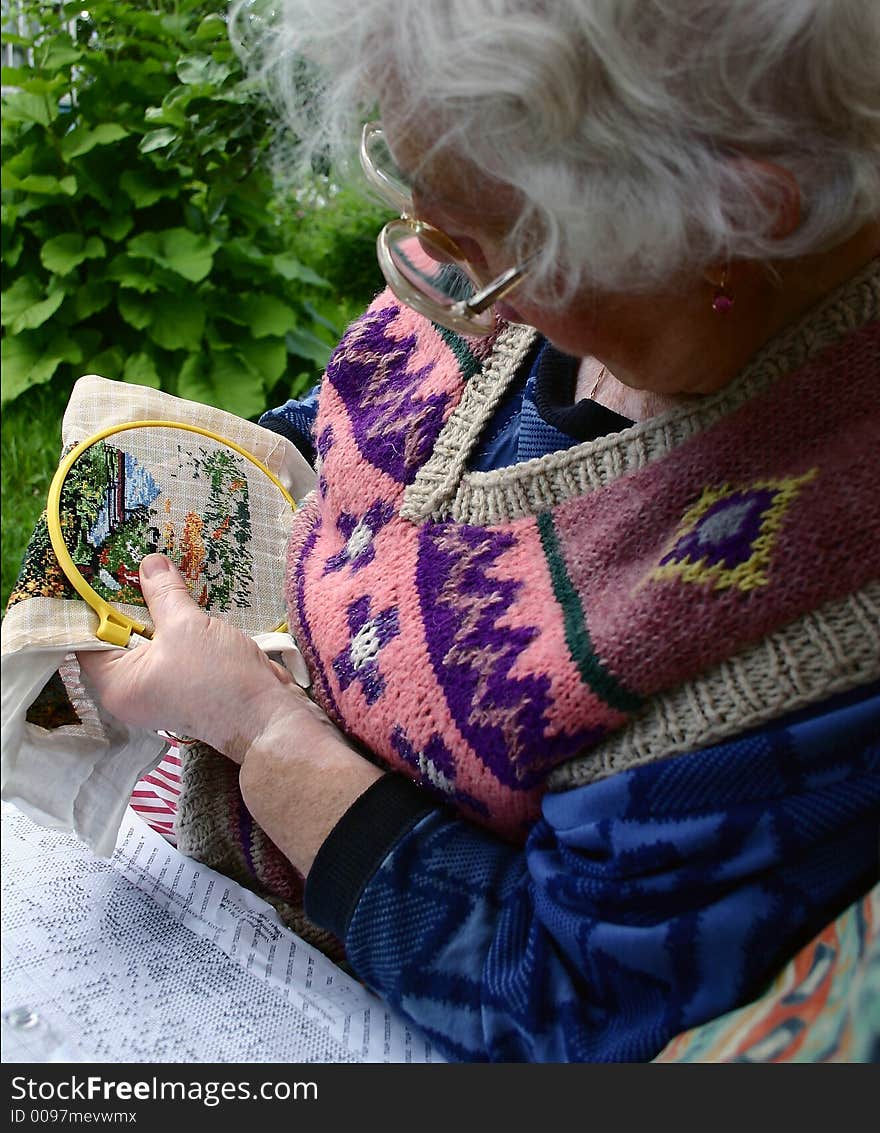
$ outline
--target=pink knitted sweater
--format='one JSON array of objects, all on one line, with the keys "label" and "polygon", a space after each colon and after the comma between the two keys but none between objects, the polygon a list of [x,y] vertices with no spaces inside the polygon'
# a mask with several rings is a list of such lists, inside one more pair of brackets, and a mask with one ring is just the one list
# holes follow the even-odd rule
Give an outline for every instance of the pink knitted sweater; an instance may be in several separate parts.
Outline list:
[{"label": "pink knitted sweater", "polygon": [[453,338],[383,293],[345,336],[327,369],[318,419],[319,487],[300,511],[288,550],[289,623],[310,664],[316,699],[340,726],[383,764],[409,775],[471,818],[516,841],[524,835],[548,786],[566,787],[716,740],[880,675],[877,608],[880,550],[877,438],[880,434],[880,286],[875,263],[772,344],[723,392],[612,436],[494,472],[468,471],[467,457],[532,343],[532,331],[504,325],[487,344]]}]

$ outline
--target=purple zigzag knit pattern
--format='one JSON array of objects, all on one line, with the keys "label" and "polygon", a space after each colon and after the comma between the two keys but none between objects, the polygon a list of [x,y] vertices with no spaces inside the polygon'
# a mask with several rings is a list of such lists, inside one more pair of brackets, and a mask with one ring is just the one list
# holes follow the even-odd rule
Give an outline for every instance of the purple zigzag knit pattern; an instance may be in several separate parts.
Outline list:
[{"label": "purple zigzag knit pattern", "polygon": [[477,757],[506,785],[524,790],[542,781],[555,763],[596,742],[604,732],[602,727],[549,736],[547,713],[551,706],[550,681],[546,674],[509,675],[514,662],[541,631],[536,627],[508,627],[501,622],[522,586],[522,581],[491,577],[489,572],[504,552],[513,546],[515,537],[509,532],[449,523],[426,526],[421,535],[416,583],[431,665],[458,727]]},{"label": "purple zigzag knit pattern", "polygon": [[452,799],[463,804],[484,817],[489,817],[489,808],[484,802],[458,788],[456,783],[458,768],[453,754],[436,732],[419,750],[410,742],[403,728],[397,725],[392,733],[391,744],[393,749],[413,770],[425,786],[445,801]]},{"label": "purple zigzag knit pattern", "polygon": [[420,395],[419,390],[432,368],[430,364],[410,372],[409,361],[418,344],[413,333],[399,340],[388,334],[388,328],[400,312],[396,306],[391,306],[370,312],[350,329],[334,354],[326,373],[327,380],[336,388],[351,418],[355,439],[362,454],[370,463],[401,483],[410,484],[432,448],[441,429],[449,399],[446,394]]}]

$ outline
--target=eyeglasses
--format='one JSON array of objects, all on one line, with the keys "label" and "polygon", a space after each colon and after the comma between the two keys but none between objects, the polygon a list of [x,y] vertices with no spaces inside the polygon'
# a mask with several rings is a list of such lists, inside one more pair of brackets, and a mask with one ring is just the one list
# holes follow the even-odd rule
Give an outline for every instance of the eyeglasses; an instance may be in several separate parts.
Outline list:
[{"label": "eyeglasses", "polygon": [[469,336],[489,334],[494,326],[493,305],[520,283],[528,270],[531,259],[509,269],[488,284],[484,284],[460,247],[443,231],[415,217],[411,191],[389,152],[381,125],[374,121],[363,127],[360,151],[361,164],[368,182],[384,201],[400,212],[400,218],[385,224],[377,239],[377,258],[386,282],[399,300],[447,329]]}]

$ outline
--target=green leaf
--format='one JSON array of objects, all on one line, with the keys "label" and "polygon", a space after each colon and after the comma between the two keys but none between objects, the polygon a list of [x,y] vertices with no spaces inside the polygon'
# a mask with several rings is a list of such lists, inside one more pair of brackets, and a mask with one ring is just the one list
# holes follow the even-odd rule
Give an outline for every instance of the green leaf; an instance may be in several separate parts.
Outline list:
[{"label": "green leaf", "polygon": [[344,330],[329,319],[308,300],[304,300],[302,305],[307,314],[314,320],[314,322],[329,331],[333,338],[334,343],[338,341]]},{"label": "green leaf", "polygon": [[150,131],[144,134],[139,144],[139,151],[143,154],[147,154],[166,147],[179,138],[179,135],[176,129],[169,127],[162,128]]},{"label": "green leaf", "polygon": [[214,61],[210,55],[192,55],[181,58],[178,62],[176,69],[177,76],[181,82],[187,85],[199,85],[220,86],[233,70],[230,66]]},{"label": "green leaf", "polygon": [[[21,87],[28,77],[32,75],[32,71],[26,67],[1,66],[0,71],[0,81],[4,87]],[[5,34],[3,37],[3,44],[7,43]]]},{"label": "green leaf", "polygon": [[24,237],[20,230],[13,235],[9,233],[4,225],[2,249],[2,260],[4,268],[9,269],[13,268],[17,265],[24,247]]},{"label": "green leaf", "polygon": [[39,197],[28,195],[15,204],[14,213],[15,220],[22,221],[33,213],[39,213],[46,207],[46,201]]},{"label": "green leaf", "polygon": [[189,356],[180,371],[178,390],[180,396],[222,408],[241,417],[248,418],[258,415],[265,407],[265,391],[253,380],[244,361],[232,352],[218,351],[208,358],[201,354]]},{"label": "green leaf", "polygon": [[25,91],[19,91],[5,96],[3,102],[3,115],[6,122],[35,123],[46,127],[59,116],[58,101],[45,94],[36,94]]},{"label": "green leaf", "polygon": [[196,40],[225,40],[228,34],[226,21],[223,16],[218,13],[210,13],[202,19],[196,30],[195,36]]},{"label": "green leaf", "polygon": [[129,131],[117,123],[102,123],[92,128],[79,126],[64,136],[61,141],[61,151],[67,161],[89,152],[97,146],[107,145],[128,136]]},{"label": "green leaf", "polygon": [[179,130],[185,130],[187,123],[187,107],[194,97],[198,97],[199,91],[195,88],[177,84],[166,93],[159,106],[149,106],[144,113],[144,120],[151,123],[155,126],[167,126],[174,127]]},{"label": "green leaf", "polygon": [[46,295],[36,280],[31,276],[23,276],[18,279],[4,292],[0,301],[1,316],[0,321],[13,336],[22,331],[39,327],[53,315],[65,298],[63,290],[55,287]]},{"label": "green leaf", "polygon": [[47,382],[52,378],[59,364],[64,362],[75,363],[82,361],[82,353],[78,344],[66,335],[55,336],[48,340],[39,331],[16,335],[7,335],[0,344],[0,361],[3,373],[2,392],[2,403],[6,404],[31,386]]},{"label": "green leaf", "polygon": [[160,289],[161,284],[152,269],[145,269],[131,257],[124,255],[119,255],[111,261],[105,274],[107,279],[117,283],[122,287],[128,288],[143,293],[153,293]]},{"label": "green leaf", "polygon": [[183,12],[164,13],[159,19],[160,25],[175,41],[181,37],[186,30],[187,24],[186,16]]},{"label": "green leaf", "polygon": [[179,106],[167,105],[167,100],[160,106],[147,108],[144,114],[144,120],[154,125],[157,129],[161,126],[173,128],[178,133],[184,130],[186,126],[185,104]]},{"label": "green leaf", "polygon": [[189,356],[183,364],[178,377],[178,392],[181,397],[206,404],[212,404],[212,397],[214,392],[209,373],[209,366],[206,356],[202,353],[196,353]]},{"label": "green leaf", "polygon": [[32,144],[22,148],[17,152],[9,154],[4,154],[3,169],[5,188],[7,178],[11,175],[17,185],[20,178],[34,172],[35,162],[41,158],[45,159],[46,155],[45,147],[41,147],[36,144]]},{"label": "green leaf", "polygon": [[83,50],[75,46],[68,37],[59,37],[44,46],[45,54],[41,58],[42,66],[49,70],[56,70],[67,66],[80,60],[83,56]]},{"label": "green leaf", "polygon": [[28,93],[40,96],[44,96],[55,102],[62,96],[68,86],[65,76],[51,75],[47,77],[33,70],[30,76],[22,84],[22,89]]},{"label": "green leaf", "polygon": [[261,383],[247,380],[249,374],[246,362],[236,352],[217,352],[210,357],[210,378],[216,392],[217,404],[228,411],[245,418],[257,415],[265,409],[265,390]]},{"label": "green leaf", "polygon": [[115,202],[119,200],[116,171],[109,175],[106,171],[94,170],[84,163],[77,168],[78,196],[83,206],[88,207],[84,198],[90,197],[99,203],[103,209],[109,212],[113,211]]},{"label": "green leaf", "polygon": [[213,262],[213,256],[219,243],[204,235],[196,234],[185,228],[174,228],[161,233],[163,253],[163,265],[192,282],[198,282],[209,275]]},{"label": "green leaf", "polygon": [[119,184],[122,189],[138,208],[150,207],[159,200],[163,198],[172,198],[178,195],[181,187],[179,183],[158,180],[143,168],[134,168],[125,171],[120,178]]},{"label": "green leaf", "polygon": [[123,350],[119,347],[111,347],[90,358],[86,366],[87,372],[113,380],[117,380],[121,378],[125,361]]},{"label": "green leaf", "polygon": [[291,353],[314,362],[322,369],[326,366],[333,348],[322,340],[312,333],[302,328],[298,328],[287,333],[285,337],[288,349]]},{"label": "green leaf", "polygon": [[183,349],[193,351],[200,347],[205,325],[205,310],[203,305],[195,299],[166,294],[161,294],[151,301],[152,313],[151,325],[148,333],[153,341],[162,348],[170,350]]},{"label": "green leaf", "polygon": [[55,367],[45,373],[37,367],[42,354],[42,347],[24,336],[18,336],[5,336],[0,344],[0,362],[2,362],[2,404],[6,404],[32,385],[47,381],[51,377]]},{"label": "green leaf", "polygon": [[100,229],[101,233],[114,242],[118,242],[124,239],[131,230],[134,224],[134,219],[130,214],[126,213],[106,218],[101,222]]},{"label": "green leaf", "polygon": [[97,280],[88,280],[85,284],[77,288],[74,297],[74,308],[77,319],[83,321],[98,311],[108,306],[112,298],[113,292],[110,286],[105,282]]},{"label": "green leaf", "polygon": [[[167,41],[166,24],[170,22],[155,12],[141,11],[133,11],[130,6],[126,14],[128,25],[126,32],[130,35],[134,32],[142,33],[143,40],[152,45],[157,45]],[[174,24],[167,29],[173,32]]]},{"label": "green leaf", "polygon": [[319,287],[330,287],[329,282],[291,255],[282,253],[271,256],[271,262],[275,271],[289,281],[293,280]]},{"label": "green leaf", "polygon": [[258,341],[252,340],[239,343],[237,349],[250,369],[259,376],[266,388],[273,384],[286,372],[288,361],[288,352],[284,338],[265,338]]},{"label": "green leaf", "polygon": [[249,327],[254,337],[259,338],[270,336],[282,336],[296,325],[297,317],[292,307],[272,294],[246,294],[237,305],[235,320],[243,323]]},{"label": "green leaf", "polygon": [[117,305],[122,318],[136,329],[143,330],[149,326],[153,316],[152,301],[145,299],[135,292],[123,289],[118,294]]},{"label": "green leaf", "polygon": [[[251,242],[242,238],[233,238],[223,242],[222,249],[223,258],[237,265],[241,265],[250,270],[255,266],[264,266],[270,262],[270,258],[255,245]],[[222,203],[225,205],[225,198]]]},{"label": "green leaf", "polygon": [[122,375],[124,381],[157,389],[161,389],[161,380],[152,357],[148,353],[142,352],[130,356],[125,363]]},{"label": "green leaf", "polygon": [[157,232],[144,233],[129,241],[127,247],[131,255],[150,259],[192,282],[199,282],[210,273],[215,250],[219,246],[218,242],[184,228],[180,227]]},{"label": "green leaf", "polygon": [[164,258],[162,241],[160,233],[153,231],[149,231],[138,234],[127,243],[127,252],[130,257],[147,259],[152,262],[161,264]]},{"label": "green leaf", "polygon": [[67,275],[85,260],[103,257],[106,253],[106,244],[97,236],[84,237],[74,232],[53,237],[44,244],[40,253],[41,262],[51,272],[61,275]]},{"label": "green leaf", "polygon": [[11,179],[14,183],[5,183],[3,188],[14,188],[26,192],[50,196],[56,196],[60,195],[71,196],[75,195],[77,188],[76,178],[72,175],[59,178],[49,175],[32,174],[20,179],[16,178]]}]

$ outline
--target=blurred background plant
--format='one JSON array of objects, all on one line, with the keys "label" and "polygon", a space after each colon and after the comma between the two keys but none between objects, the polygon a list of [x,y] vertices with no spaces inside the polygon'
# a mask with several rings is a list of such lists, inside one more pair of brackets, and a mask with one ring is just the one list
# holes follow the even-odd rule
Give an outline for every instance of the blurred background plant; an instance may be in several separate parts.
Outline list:
[{"label": "blurred background plant", "polygon": [[274,185],[269,158],[276,122],[260,91],[245,73],[229,41],[222,0],[95,0],[89,3],[13,0],[3,3],[2,234],[3,281],[2,322],[3,485],[2,604],[6,601],[59,457],[61,416],[74,380],[84,373],[144,384],[251,418],[314,385],[345,326],[381,287],[373,241],[384,214],[352,188],[340,188],[329,172],[281,196]]}]

